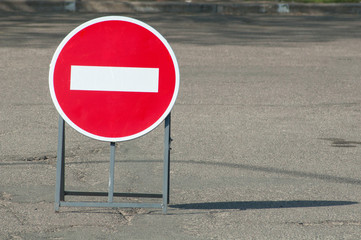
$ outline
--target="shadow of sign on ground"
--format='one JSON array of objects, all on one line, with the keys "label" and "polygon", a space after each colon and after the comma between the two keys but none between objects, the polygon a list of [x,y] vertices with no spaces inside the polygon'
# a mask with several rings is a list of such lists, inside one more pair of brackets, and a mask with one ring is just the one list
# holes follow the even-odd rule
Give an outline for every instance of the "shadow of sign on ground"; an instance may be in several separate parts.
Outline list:
[{"label": "shadow of sign on ground", "polygon": [[266,209],[289,208],[297,208],[316,207],[339,206],[358,204],[358,202],[346,201],[305,201],[301,201],[294,200],[296,201],[245,201],[217,202],[192,203],[186,204],[181,204],[171,205],[170,207],[182,209],[194,209],[201,210],[199,209],[208,210],[224,210],[237,209],[241,210],[254,209]]}]

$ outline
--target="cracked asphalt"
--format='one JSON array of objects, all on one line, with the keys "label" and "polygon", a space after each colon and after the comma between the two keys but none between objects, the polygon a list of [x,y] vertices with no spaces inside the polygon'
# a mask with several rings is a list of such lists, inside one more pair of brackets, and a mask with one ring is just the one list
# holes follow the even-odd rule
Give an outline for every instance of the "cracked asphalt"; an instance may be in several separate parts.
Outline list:
[{"label": "cracked asphalt", "polygon": [[[66,34],[83,22],[102,15],[94,13],[1,13],[0,20],[0,239],[233,239],[358,239],[361,234],[361,127],[361,67],[361,17],[357,15],[319,15],[315,16],[277,15],[226,16],[207,14],[135,14],[131,16],[147,23],[159,31],[169,42],[178,58],[181,74],[180,92],[172,113],[172,138],[170,203],[167,215],[156,209],[61,208],[59,213],[54,213],[54,202],[58,115],[51,101],[48,86],[48,70],[53,53]],[[163,130],[161,126],[140,139],[116,144],[115,191],[161,193]],[[80,191],[107,191],[110,145],[83,136],[67,126],[66,131],[66,189]],[[144,199],[125,199],[139,202]],[[107,201],[98,197],[91,200]]]}]

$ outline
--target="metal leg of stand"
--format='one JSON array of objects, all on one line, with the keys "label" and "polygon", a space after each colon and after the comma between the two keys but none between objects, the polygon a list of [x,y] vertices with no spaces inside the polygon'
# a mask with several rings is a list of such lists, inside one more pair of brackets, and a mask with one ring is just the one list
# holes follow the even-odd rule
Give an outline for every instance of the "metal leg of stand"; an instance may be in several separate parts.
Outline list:
[{"label": "metal leg of stand", "polygon": [[108,202],[111,203],[113,202],[114,188],[114,174],[115,156],[115,142],[111,142],[110,145],[110,158],[109,175],[109,180],[108,197]]},{"label": "metal leg of stand", "polygon": [[59,210],[60,205],[60,201],[64,201],[65,189],[64,191],[65,179],[65,127],[65,123],[61,116],[59,116],[58,127],[58,138],[57,159],[56,183],[55,200],[55,211],[58,212]]},{"label": "metal leg of stand", "polygon": [[[158,208],[162,208],[164,214],[167,214],[167,206],[169,203],[170,175],[170,148],[171,136],[170,132],[171,118],[169,113],[165,120],[164,150],[163,190],[162,195],[158,194],[139,194],[154,198],[162,197],[162,203],[114,203],[113,200],[114,195],[119,196],[124,194],[114,193],[114,182],[115,148],[115,142],[110,142],[110,155],[109,178],[108,203],[100,202],[65,202],[65,195],[92,196],[103,196],[102,193],[92,193],[90,192],[85,194],[81,192],[66,192],[65,189],[65,121],[59,116],[58,142],[57,157],[56,185],[55,196],[55,212],[59,211],[60,206],[89,207],[133,207]],[[138,194],[125,194],[127,195],[140,195]],[[106,196],[107,192],[103,195]]]},{"label": "metal leg of stand", "polygon": [[167,206],[169,202],[169,198],[170,178],[170,143],[171,139],[170,134],[170,118],[171,118],[170,114],[166,117],[165,121],[165,125],[164,146],[164,154],[163,183],[163,213],[166,214],[167,212]]}]

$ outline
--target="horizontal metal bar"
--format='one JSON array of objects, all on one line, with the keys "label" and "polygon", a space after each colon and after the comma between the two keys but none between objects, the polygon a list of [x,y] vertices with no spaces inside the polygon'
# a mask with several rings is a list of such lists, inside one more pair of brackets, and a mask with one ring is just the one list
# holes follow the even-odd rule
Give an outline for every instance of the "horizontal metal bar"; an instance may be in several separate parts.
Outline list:
[{"label": "horizontal metal bar", "polygon": [[121,203],[111,202],[113,203],[105,202],[79,202],[65,201],[61,201],[59,206],[70,207],[106,207],[125,208],[163,208],[163,204],[157,203]]},{"label": "horizontal metal bar", "polygon": [[[113,193],[113,196],[118,197],[140,198],[161,198],[163,197],[162,194],[158,194],[140,193]],[[65,191],[65,195],[78,196],[108,196],[108,192],[88,192],[70,191]]]}]

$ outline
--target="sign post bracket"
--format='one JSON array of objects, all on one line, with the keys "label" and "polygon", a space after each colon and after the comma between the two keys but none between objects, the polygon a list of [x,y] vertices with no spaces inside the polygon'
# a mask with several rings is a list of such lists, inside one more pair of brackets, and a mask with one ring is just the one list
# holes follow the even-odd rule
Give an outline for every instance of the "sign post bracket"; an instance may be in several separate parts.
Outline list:
[{"label": "sign post bracket", "polygon": [[[171,133],[170,129],[171,123],[171,119],[170,114],[165,118],[164,123],[165,132],[164,135],[164,149],[163,172],[163,181],[162,194],[140,193],[118,193],[114,192],[114,176],[115,154],[115,142],[110,142],[110,154],[109,177],[109,181],[108,192],[89,192],[67,191],[65,189],[65,121],[59,114],[58,129],[58,140],[57,155],[55,201],[55,212],[59,212],[60,207],[87,207],[136,208],[158,208],[162,209],[163,214],[167,214],[167,206],[169,203],[170,175],[170,155]],[[74,201],[66,201],[64,197],[68,195],[71,196],[101,196],[108,197],[108,202]],[[114,202],[112,197],[141,198],[157,198],[162,199],[162,203],[149,203],[127,202]]]}]

